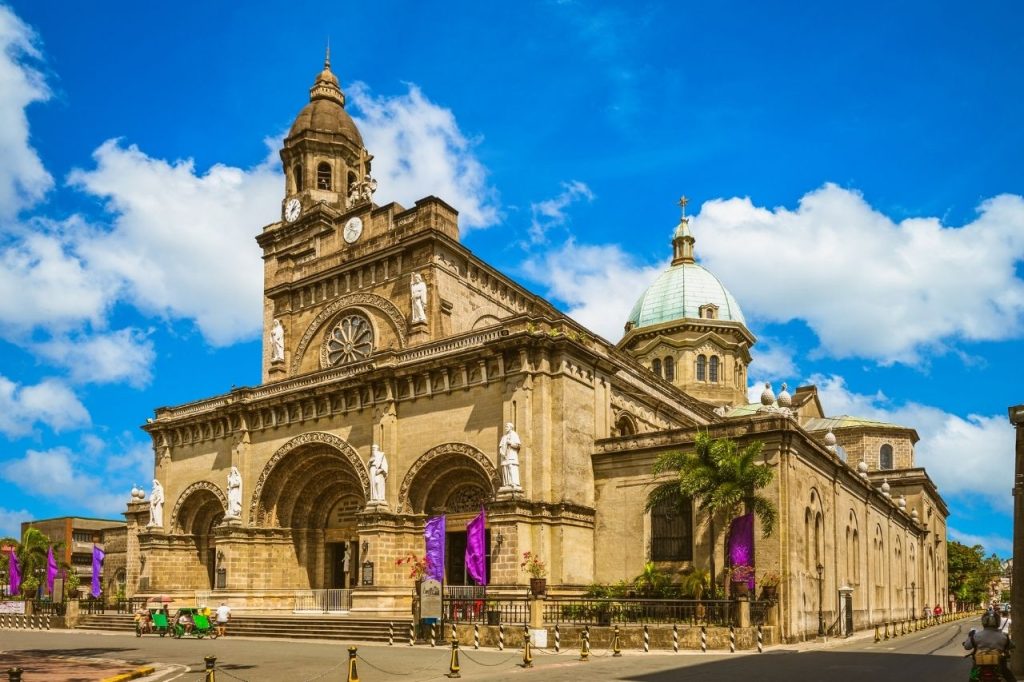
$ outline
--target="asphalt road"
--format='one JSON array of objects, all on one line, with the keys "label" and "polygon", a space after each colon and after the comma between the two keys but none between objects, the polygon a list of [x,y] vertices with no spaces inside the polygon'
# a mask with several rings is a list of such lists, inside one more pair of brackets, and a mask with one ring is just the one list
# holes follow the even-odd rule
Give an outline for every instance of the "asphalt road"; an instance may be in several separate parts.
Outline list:
[{"label": "asphalt road", "polygon": [[[961,682],[967,679],[970,665],[960,645],[969,627],[981,627],[977,622],[959,621],[875,644],[868,635],[844,641],[769,648],[763,653],[654,653],[626,652],[622,658],[613,658],[608,651],[595,651],[587,664],[579,662],[579,652],[536,652],[533,669],[521,669],[522,651],[460,650],[462,679],[492,682],[499,680],[577,682],[581,679],[647,682],[759,680],[765,682],[818,681],[825,682],[884,681]],[[202,680],[203,656],[217,655],[217,682],[268,682],[345,681],[348,644],[230,637],[217,640],[176,640],[118,634],[74,632],[32,632],[4,630],[0,632],[0,650],[35,657],[59,657],[117,659],[137,664],[162,663],[161,673],[145,679],[162,682]],[[362,682],[442,680],[448,671],[450,651],[440,648],[361,644],[358,649],[358,672]],[[56,678],[48,675],[45,682],[67,682],[93,679],[86,677]],[[25,673],[24,682],[42,682]]]}]

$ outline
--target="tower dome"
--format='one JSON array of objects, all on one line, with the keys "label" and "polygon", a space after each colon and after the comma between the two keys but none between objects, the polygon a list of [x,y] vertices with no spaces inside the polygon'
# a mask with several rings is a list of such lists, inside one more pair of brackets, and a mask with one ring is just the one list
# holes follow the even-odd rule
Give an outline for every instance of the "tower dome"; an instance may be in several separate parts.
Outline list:
[{"label": "tower dome", "polygon": [[345,110],[345,95],[341,89],[337,77],[330,69],[330,53],[328,48],[323,69],[318,75],[310,91],[310,101],[298,114],[288,134],[289,138],[306,131],[343,135],[358,146],[364,145],[361,136],[352,118]]}]

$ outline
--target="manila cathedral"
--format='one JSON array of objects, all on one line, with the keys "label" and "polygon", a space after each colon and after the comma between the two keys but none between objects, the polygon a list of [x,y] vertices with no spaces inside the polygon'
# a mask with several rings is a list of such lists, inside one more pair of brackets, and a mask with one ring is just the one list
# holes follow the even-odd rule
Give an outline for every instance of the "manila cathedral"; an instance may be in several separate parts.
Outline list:
[{"label": "manila cathedral", "polygon": [[366,150],[328,56],[279,151],[285,180],[279,220],[254,231],[264,262],[262,383],[156,411],[144,426],[155,449],[151,497],[136,489],[128,506],[128,594],[188,601],[203,598],[252,613],[292,613],[299,595],[338,592],[353,616],[409,618],[415,583],[401,558],[424,555],[424,526],[430,517],[445,515],[444,588],[475,585],[465,562],[468,523],[485,511],[487,594],[526,594],[531,576],[520,567],[526,551],[545,561],[548,595],[583,595],[590,586],[631,580],[651,565],[671,576],[711,569],[714,583],[726,581],[731,513],[709,518],[695,503],[647,505],[649,492],[674,474],[653,472],[661,454],[692,451],[699,436],[763,445],[758,461],[772,469],[771,483],[760,491],[777,509],[777,521],[767,537],[755,515],[752,564],[758,581],[770,572],[778,576],[776,624],[783,642],[816,636],[824,612],[830,625],[846,605],[856,629],[910,617],[935,604],[947,609],[946,505],[925,470],[915,465],[915,429],[846,415],[828,416],[814,386],[764,386],[758,403],[747,400],[753,337],[737,300],[697,258],[700,246],[685,214],[664,236],[671,263],[635,302],[618,343],[607,342],[461,245],[458,212],[441,197],[425,196],[410,207],[376,203],[371,150]]}]

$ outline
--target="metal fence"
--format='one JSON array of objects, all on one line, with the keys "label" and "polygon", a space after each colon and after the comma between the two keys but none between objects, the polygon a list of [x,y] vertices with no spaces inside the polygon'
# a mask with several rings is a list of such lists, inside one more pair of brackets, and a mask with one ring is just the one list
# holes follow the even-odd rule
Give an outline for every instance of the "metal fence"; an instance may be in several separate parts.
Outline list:
[{"label": "metal fence", "polygon": [[346,589],[317,589],[313,590],[299,590],[295,592],[295,613],[336,613],[342,614],[350,612],[352,600],[352,590]]},{"label": "metal fence", "polygon": [[[137,610],[145,607],[147,600],[144,598],[135,597],[127,599],[108,601],[101,597],[99,598],[86,598],[77,600],[80,613],[90,615],[110,613],[125,614],[129,614],[133,613]],[[38,604],[45,604],[49,602],[35,602]]]},{"label": "metal fence", "polygon": [[445,621],[494,625],[501,623],[524,623],[529,621],[530,615],[530,603],[527,597],[494,598],[481,595],[477,597],[445,597],[442,607]]},{"label": "metal fence", "polygon": [[616,599],[550,597],[544,604],[544,622],[549,623],[563,623],[593,625],[632,624],[698,624],[727,626],[733,624],[734,602],[726,600],[700,600]]}]

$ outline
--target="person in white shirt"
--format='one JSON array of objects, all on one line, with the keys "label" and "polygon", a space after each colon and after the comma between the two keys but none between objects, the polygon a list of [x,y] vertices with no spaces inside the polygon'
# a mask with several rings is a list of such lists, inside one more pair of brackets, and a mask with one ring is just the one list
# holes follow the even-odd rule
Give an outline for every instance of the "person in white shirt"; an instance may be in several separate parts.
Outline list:
[{"label": "person in white shirt", "polygon": [[216,629],[218,637],[222,637],[225,636],[226,630],[226,626],[230,618],[231,608],[227,606],[226,602],[222,602],[220,606],[216,610]]}]

